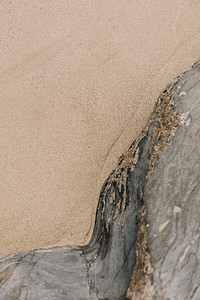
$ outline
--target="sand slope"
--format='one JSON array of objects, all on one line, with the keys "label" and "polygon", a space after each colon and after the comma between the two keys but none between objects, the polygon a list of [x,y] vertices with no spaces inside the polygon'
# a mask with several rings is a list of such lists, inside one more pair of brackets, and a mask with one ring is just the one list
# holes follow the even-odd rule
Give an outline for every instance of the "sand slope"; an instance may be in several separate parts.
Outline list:
[{"label": "sand slope", "polygon": [[0,255],[5,255],[12,252],[69,243],[86,243],[91,235],[100,186],[117,162],[118,158],[140,131],[153,108],[156,99],[159,93],[173,78],[200,58],[200,2],[192,0],[172,1],[134,1],[68,1],[4,1],[0,5],[0,106],[0,182],[1,187],[0,206]]}]

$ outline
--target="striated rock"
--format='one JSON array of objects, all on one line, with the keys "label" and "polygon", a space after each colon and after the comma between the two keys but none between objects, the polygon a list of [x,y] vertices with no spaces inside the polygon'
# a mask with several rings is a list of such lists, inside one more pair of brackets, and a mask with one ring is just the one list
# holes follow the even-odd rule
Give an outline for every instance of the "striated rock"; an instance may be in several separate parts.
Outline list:
[{"label": "striated rock", "polygon": [[[129,291],[129,297],[135,299],[168,299],[173,300],[177,299],[186,300],[190,299],[195,300],[200,299],[200,201],[200,98],[200,65],[198,65],[181,75],[171,89],[174,104],[173,109],[179,117],[179,125],[173,135],[168,146],[157,154],[153,172],[148,178],[144,190],[144,195],[143,199],[146,207],[146,234],[143,235],[143,243],[146,242],[148,253],[143,252],[140,258],[140,262],[146,269],[142,271],[138,269],[138,275],[135,273],[132,280],[131,293]],[[158,147],[162,141],[162,123],[159,127],[161,132],[152,148]],[[166,131],[170,126],[170,119],[164,125]]]},{"label": "striated rock", "polygon": [[153,173],[145,186],[144,201],[146,206],[147,222],[149,224],[148,231],[148,246],[153,270],[153,281],[157,299],[177,299],[186,300],[190,299],[194,300],[200,299],[200,65],[182,75],[175,84],[172,89],[175,111],[180,117],[180,123],[167,149],[159,154]]},{"label": "striated rock", "polygon": [[182,75],[174,84],[161,94],[147,127],[121,158],[118,165],[106,181],[101,190],[96,216],[95,229],[90,243],[84,247],[60,247],[47,250],[39,250],[11,255],[0,260],[0,300],[7,300],[24,299],[31,300],[46,299],[50,300],[67,299],[126,299],[126,293],[133,273],[132,282],[127,295],[136,299],[194,299],[200,299],[200,249],[199,245],[200,229],[200,207],[199,203],[200,195],[200,144],[200,64]]}]

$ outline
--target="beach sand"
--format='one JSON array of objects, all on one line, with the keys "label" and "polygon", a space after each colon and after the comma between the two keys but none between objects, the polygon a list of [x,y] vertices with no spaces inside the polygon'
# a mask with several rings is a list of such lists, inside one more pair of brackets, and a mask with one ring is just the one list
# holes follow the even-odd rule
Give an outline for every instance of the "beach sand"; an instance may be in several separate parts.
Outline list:
[{"label": "beach sand", "polygon": [[73,1],[22,1],[18,0],[12,1],[2,0],[0,6],[0,161],[0,183],[1,187],[0,206],[0,256],[19,251],[69,244],[85,244],[91,236],[95,218],[95,212],[102,183],[116,165],[120,156],[140,132],[152,111],[158,95],[173,78],[189,67],[200,58],[200,2],[192,0],[166,1],[147,0]]}]

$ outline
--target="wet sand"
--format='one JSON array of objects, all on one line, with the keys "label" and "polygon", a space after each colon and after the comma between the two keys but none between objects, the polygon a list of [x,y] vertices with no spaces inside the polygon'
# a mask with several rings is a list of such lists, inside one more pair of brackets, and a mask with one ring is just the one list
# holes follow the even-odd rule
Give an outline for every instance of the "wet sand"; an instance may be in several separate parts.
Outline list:
[{"label": "wet sand", "polygon": [[158,95],[173,78],[189,67],[200,58],[200,1],[144,1],[79,1],[70,2],[62,1],[29,1],[1,1],[0,22],[1,33],[0,42],[0,180],[1,189],[0,206],[0,256],[19,251],[68,244],[86,244],[92,233],[99,192],[102,184],[116,164],[120,156],[142,129],[152,110]]}]

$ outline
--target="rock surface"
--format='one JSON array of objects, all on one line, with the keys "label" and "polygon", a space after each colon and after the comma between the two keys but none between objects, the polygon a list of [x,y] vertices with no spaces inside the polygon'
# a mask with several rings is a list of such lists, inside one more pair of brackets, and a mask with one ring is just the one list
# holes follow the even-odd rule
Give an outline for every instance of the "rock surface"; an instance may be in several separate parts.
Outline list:
[{"label": "rock surface", "polygon": [[182,75],[173,87],[172,91],[174,94],[175,110],[181,118],[180,124],[167,150],[160,153],[154,171],[145,187],[144,201],[146,205],[148,227],[148,244],[153,270],[153,280],[158,299],[178,299],[185,300],[191,299],[195,300],[200,299],[200,65]]},{"label": "rock surface", "polygon": [[159,153],[156,162],[153,172],[145,185],[143,198],[146,208],[147,236],[147,247],[150,257],[152,270],[149,275],[152,278],[153,288],[149,296],[150,286],[146,283],[137,293],[133,291],[137,286],[138,283],[133,283],[132,288],[133,299],[160,299],[164,300],[168,299],[173,300],[177,299],[186,300],[190,299],[195,300],[200,299],[200,201],[200,120],[200,65],[197,66],[186,72],[176,81],[172,88],[174,108],[180,119],[179,125],[167,148]]},{"label": "rock surface", "polygon": [[[134,295],[134,299],[194,299],[200,299],[200,223],[199,219],[200,207],[199,203],[200,193],[200,165],[199,161],[200,151],[200,64],[182,75],[171,88],[167,89],[160,97],[154,113],[151,118],[148,126],[137,140],[133,142],[126,154],[120,158],[119,164],[106,181],[101,191],[96,217],[95,229],[90,243],[85,247],[76,248],[71,246],[61,247],[45,250],[39,250],[11,255],[0,260],[0,300],[7,300],[24,299],[31,300],[46,299],[50,300],[67,299],[125,299],[133,270],[137,280],[133,280],[129,293]],[[144,216],[144,207],[146,211],[146,227]],[[144,252],[139,251],[144,248]]]}]

